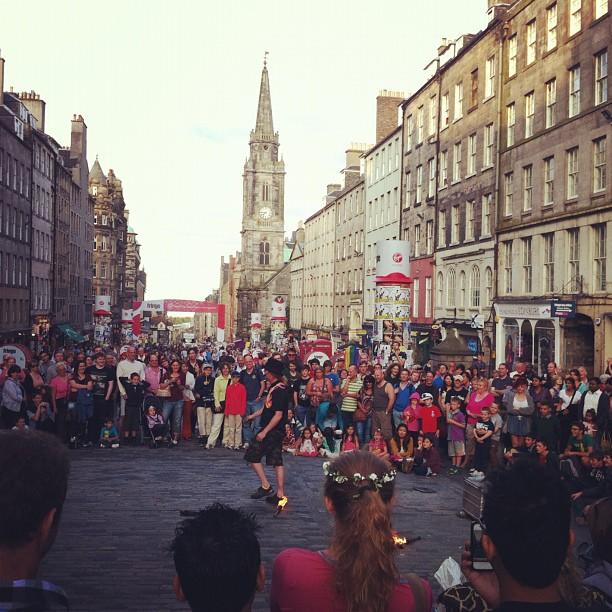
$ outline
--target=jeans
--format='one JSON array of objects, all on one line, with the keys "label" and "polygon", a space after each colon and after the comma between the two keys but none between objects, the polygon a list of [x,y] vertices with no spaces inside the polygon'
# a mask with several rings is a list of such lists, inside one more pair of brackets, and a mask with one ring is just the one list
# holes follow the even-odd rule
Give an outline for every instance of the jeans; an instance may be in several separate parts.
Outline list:
[{"label": "jeans", "polygon": [[330,405],[329,401],[325,401],[320,403],[316,410],[316,424],[321,430],[325,428],[323,423],[327,415]]},{"label": "jeans", "polygon": [[393,410],[392,412],[394,428],[395,430],[400,425],[398,424],[404,423],[403,416],[403,411],[401,411]]},{"label": "jeans", "polygon": [[356,431],[359,438],[360,443],[360,447],[366,444],[370,441],[371,437],[371,417],[369,417],[364,421],[359,421],[355,422]]},{"label": "jeans", "polygon": [[183,400],[171,401],[173,400],[165,400],[162,409],[162,414],[165,422],[170,424],[170,416],[172,416],[172,432],[175,438],[179,437],[181,433],[183,406]]},{"label": "jeans", "polygon": [[242,429],[244,442],[249,444],[253,441],[255,434],[260,428],[260,416],[251,421],[246,421],[246,417],[250,416],[259,410],[262,406],[262,400],[247,400],[247,405],[245,419],[243,423]]},{"label": "jeans", "polygon": [[295,413],[296,417],[304,427],[308,426],[312,420],[309,416],[310,411],[310,407],[298,404],[295,408]]}]

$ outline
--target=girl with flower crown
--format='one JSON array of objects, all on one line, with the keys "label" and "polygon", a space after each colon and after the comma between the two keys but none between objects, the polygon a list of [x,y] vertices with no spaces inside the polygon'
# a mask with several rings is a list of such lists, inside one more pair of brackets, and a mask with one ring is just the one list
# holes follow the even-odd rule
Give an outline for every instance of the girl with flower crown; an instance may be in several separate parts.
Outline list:
[{"label": "girl with flower crown", "polygon": [[370,452],[358,451],[342,454],[331,463],[324,463],[325,484],[324,493],[325,507],[334,519],[334,530],[331,543],[326,550],[319,551],[291,548],[280,553],[273,564],[270,603],[271,611],[309,612],[313,610],[333,610],[337,612],[411,612],[430,610],[432,606],[432,593],[428,583],[411,573],[401,580],[395,561],[396,550],[391,522],[391,503],[394,491],[395,471],[390,469],[390,465]]}]

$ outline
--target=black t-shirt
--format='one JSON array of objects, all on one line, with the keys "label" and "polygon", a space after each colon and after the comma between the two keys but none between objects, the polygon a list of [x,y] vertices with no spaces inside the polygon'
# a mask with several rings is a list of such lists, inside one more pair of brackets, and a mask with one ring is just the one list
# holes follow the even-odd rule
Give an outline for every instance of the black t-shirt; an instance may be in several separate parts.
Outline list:
[{"label": "black t-shirt", "polygon": [[261,386],[261,382],[266,379],[260,368],[255,367],[250,374],[245,370],[241,371],[240,376],[240,382],[246,387],[247,393],[247,401],[252,401],[256,399],[260,392]]},{"label": "black t-shirt", "polygon": [[432,395],[434,404],[438,406],[439,398],[439,388],[434,385],[427,385],[423,383],[419,385],[418,392],[421,396],[425,393],[428,393]]},{"label": "black t-shirt", "polygon": [[494,390],[504,392],[507,388],[512,387],[512,380],[508,375],[504,378],[493,378],[491,385]]},{"label": "black t-shirt", "polygon": [[309,382],[311,381],[309,377],[305,379],[301,377],[298,382],[298,387],[297,391],[298,395],[298,404],[302,406],[306,407],[310,406],[310,398],[306,393],[306,389]]},{"label": "black t-shirt", "polygon": [[93,382],[93,394],[95,398],[105,398],[107,393],[110,382],[114,381],[115,377],[114,369],[108,366],[104,366],[103,368],[99,369],[95,364],[86,369],[86,373],[90,376]]},{"label": "black t-shirt", "polygon": [[461,410],[464,410],[467,403],[468,391],[465,387],[461,387],[458,391],[454,386],[450,390],[446,391],[445,400],[446,403],[450,403],[451,398],[455,397],[459,398],[461,402],[460,407]]},{"label": "black t-shirt", "polygon": [[264,406],[260,421],[261,429],[267,427],[276,412],[282,412],[282,417],[276,425],[273,430],[283,433],[286,420],[286,416],[289,402],[289,390],[283,385],[278,383],[271,388]]}]

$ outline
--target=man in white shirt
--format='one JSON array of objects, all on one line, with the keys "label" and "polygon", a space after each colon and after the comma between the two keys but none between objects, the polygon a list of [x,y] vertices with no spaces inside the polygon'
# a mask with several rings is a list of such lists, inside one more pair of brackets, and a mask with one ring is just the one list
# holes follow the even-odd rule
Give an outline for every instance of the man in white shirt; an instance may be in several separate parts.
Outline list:
[{"label": "man in white shirt", "polygon": [[120,416],[123,417],[125,414],[125,401],[127,397],[125,389],[121,383],[120,378],[129,378],[133,373],[137,373],[140,377],[141,380],[144,380],[145,374],[145,367],[143,362],[136,360],[136,350],[131,346],[127,347],[126,359],[119,361],[116,370],[116,375],[117,383],[121,398]]},{"label": "man in white shirt", "polygon": [[599,380],[596,378],[590,378],[588,384],[588,390],[582,396],[580,400],[580,413],[583,419],[588,409],[593,409],[596,414],[596,420],[599,430],[605,425],[610,401],[608,395],[599,389]]}]

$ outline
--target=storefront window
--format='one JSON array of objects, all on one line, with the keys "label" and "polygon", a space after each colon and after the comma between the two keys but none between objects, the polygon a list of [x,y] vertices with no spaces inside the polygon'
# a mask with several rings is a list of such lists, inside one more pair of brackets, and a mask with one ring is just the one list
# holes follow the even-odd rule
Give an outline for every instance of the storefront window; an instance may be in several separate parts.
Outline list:
[{"label": "storefront window", "polygon": [[521,339],[519,357],[524,361],[530,363],[532,362],[533,354],[533,330],[531,322],[528,320],[524,320],[521,326]]},{"label": "storefront window", "polygon": [[503,360],[511,371],[514,370],[514,366],[516,358],[516,351],[518,346],[519,330],[517,321],[514,319],[505,319],[503,323],[504,343],[504,349]]},{"label": "storefront window", "polygon": [[552,361],[556,361],[555,352],[555,330],[553,322],[548,320],[539,320],[535,326],[535,342],[534,365],[534,370],[540,375],[545,373],[547,364]]}]

